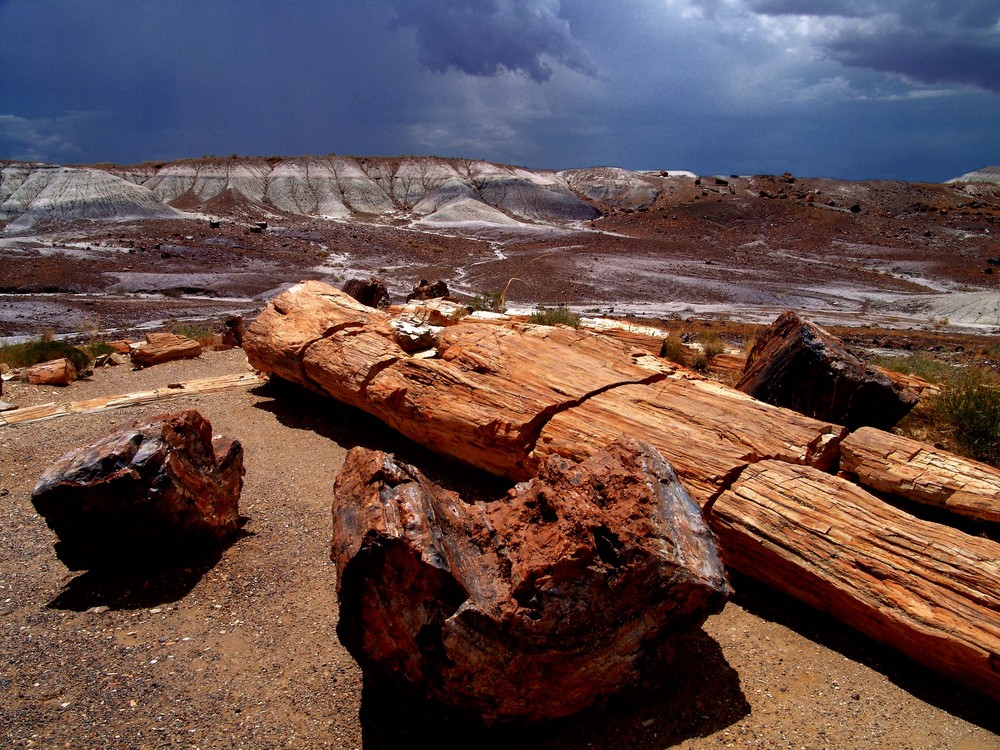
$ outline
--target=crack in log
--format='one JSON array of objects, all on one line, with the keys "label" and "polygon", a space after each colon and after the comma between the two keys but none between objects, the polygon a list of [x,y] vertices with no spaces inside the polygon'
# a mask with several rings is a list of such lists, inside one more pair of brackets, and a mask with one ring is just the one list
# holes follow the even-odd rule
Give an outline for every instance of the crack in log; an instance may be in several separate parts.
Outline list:
[{"label": "crack in log", "polygon": [[654,373],[648,377],[638,380],[629,380],[608,384],[589,392],[578,398],[552,405],[543,409],[525,425],[520,434],[520,442],[524,452],[524,456],[527,460],[535,449],[537,442],[548,423],[557,415],[574,408],[578,407],[589,400],[617,388],[635,385],[651,385],[666,379],[669,375],[662,373]]}]

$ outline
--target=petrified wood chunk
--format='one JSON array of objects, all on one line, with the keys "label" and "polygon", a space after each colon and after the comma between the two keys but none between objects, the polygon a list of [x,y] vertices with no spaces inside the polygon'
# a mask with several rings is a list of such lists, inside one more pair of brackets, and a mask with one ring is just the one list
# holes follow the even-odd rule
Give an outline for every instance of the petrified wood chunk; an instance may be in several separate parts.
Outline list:
[{"label": "petrified wood chunk", "polygon": [[418,300],[427,300],[437,298],[443,298],[448,296],[449,292],[447,285],[442,279],[432,283],[426,279],[421,279],[419,283],[413,287],[412,291],[406,297],[407,301]]},{"label": "petrified wood chunk", "polygon": [[197,341],[187,337],[171,333],[150,333],[145,335],[145,343],[131,349],[131,358],[134,364],[140,367],[145,367],[177,359],[192,358],[200,356],[202,352],[202,347]]},{"label": "petrified wood chunk", "polygon": [[32,503],[59,538],[55,551],[70,570],[155,560],[162,556],[174,558],[217,544],[234,533],[238,527],[238,501],[242,489],[243,451],[238,440],[212,436],[211,424],[196,411],[189,410],[155,417],[127,425],[89,446],[70,451],[45,470],[32,492]]},{"label": "petrified wood chunk", "polygon": [[39,385],[51,385],[66,386],[77,379],[78,374],[76,368],[69,359],[62,358],[40,363],[25,369],[25,375],[29,383]]},{"label": "petrified wood chunk", "polygon": [[412,687],[434,700],[478,715],[487,722],[537,721],[573,714],[626,688],[658,681],[670,659],[672,637],[721,609],[730,591],[714,540],[698,510],[662,456],[648,444],[623,439],[579,464],[555,457],[540,466],[538,478],[515,486],[503,502],[468,504],[385,453],[353,448],[334,486],[332,560],[337,564],[340,607],[338,635],[369,677]]},{"label": "petrified wood chunk", "polygon": [[841,444],[841,470],[856,476],[859,482],[878,491],[898,496],[920,503],[942,507],[959,515],[995,523],[1000,522],[1000,470],[911,439],[871,428],[863,428],[850,435]]},{"label": "petrified wood chunk", "polygon": [[868,366],[847,350],[841,341],[818,326],[801,318],[794,312],[786,311],[758,339],[748,357],[743,376],[737,384],[738,389],[762,401],[791,409],[812,417],[834,421],[853,430],[863,425],[888,429],[905,416],[918,400],[917,395],[898,386],[881,373]]},{"label": "petrified wood chunk", "polygon": [[358,279],[349,279],[343,286],[344,292],[364,305],[374,308],[383,308],[388,306],[390,302],[387,286],[380,280],[374,277],[368,280]]},{"label": "petrified wood chunk", "polygon": [[747,468],[731,488],[712,504],[708,521],[719,538],[726,564],[791,595],[970,687],[1000,700],[1000,544],[911,516],[887,504],[848,481],[807,467],[767,460]]}]

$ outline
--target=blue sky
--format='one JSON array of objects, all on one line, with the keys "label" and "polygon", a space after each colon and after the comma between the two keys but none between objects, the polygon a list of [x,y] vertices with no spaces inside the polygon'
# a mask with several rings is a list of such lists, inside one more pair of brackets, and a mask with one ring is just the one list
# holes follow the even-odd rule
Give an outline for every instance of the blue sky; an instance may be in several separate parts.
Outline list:
[{"label": "blue sky", "polygon": [[79,163],[104,161],[130,163],[207,155],[420,154],[479,158],[543,169],[610,165],[636,169],[687,169],[700,173],[782,173],[855,179],[944,180],[978,167],[1000,164],[1000,1],[987,0],[368,0],[0,0],[0,159]]}]

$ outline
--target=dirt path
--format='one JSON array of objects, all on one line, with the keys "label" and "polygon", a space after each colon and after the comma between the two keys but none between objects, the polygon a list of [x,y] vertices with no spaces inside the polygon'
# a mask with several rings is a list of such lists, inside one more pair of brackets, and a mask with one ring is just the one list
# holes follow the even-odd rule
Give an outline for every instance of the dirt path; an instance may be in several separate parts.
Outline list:
[{"label": "dirt path", "polygon": [[[954,748],[964,750],[1000,749],[994,706],[887,652],[884,648],[743,580],[734,581],[740,595],[700,632],[687,636],[673,685],[583,717],[540,728],[491,730],[426,720],[422,712],[363,686],[360,671],[336,639],[335,575],[328,558],[330,491],[346,450],[357,443],[392,450],[450,486],[491,496],[503,488],[433,457],[365,417],[308,395],[266,387],[190,396],[120,410],[0,428],[0,728],[1,745],[13,748],[358,748],[438,746],[582,748]],[[125,569],[116,577],[68,572],[53,554],[51,533],[30,506],[30,491],[45,466],[69,449],[98,439],[120,423],[180,408],[197,408],[218,431],[239,438],[245,447],[244,535],[216,558],[147,577]],[[61,391],[8,382],[3,397],[21,406],[153,390],[174,382],[245,372],[245,355],[237,350],[137,371],[114,367]]]}]

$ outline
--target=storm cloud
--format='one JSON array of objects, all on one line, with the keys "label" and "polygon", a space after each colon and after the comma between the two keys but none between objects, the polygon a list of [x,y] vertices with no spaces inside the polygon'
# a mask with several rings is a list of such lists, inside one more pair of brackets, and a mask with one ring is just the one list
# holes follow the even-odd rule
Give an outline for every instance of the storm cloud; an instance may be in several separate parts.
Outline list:
[{"label": "storm cloud", "polygon": [[993,92],[1000,92],[1000,4],[993,0],[884,0],[878,3],[862,2],[855,0],[750,0],[748,7],[755,13],[767,16],[805,16],[820,18],[823,22],[812,27],[811,37],[821,51],[843,65],[902,75],[924,84],[952,83],[975,86]]},{"label": "storm cloud", "polygon": [[539,83],[549,80],[553,72],[553,64],[560,64],[581,73],[590,74],[594,72],[589,56],[573,36],[569,23],[561,17],[559,0],[445,0],[432,4],[415,0],[390,0],[398,16],[398,26],[414,30],[419,62],[431,71],[442,72],[452,69],[476,76],[492,76],[505,71],[522,73]]}]

